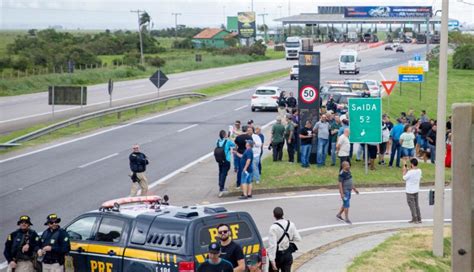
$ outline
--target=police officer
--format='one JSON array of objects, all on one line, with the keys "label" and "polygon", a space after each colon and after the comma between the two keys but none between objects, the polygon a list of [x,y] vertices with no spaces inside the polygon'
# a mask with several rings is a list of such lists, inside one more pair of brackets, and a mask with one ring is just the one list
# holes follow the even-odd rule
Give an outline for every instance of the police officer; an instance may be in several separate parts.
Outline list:
[{"label": "police officer", "polygon": [[139,188],[141,188],[141,196],[146,195],[148,190],[148,183],[146,175],[145,176],[146,167],[149,163],[147,156],[139,151],[139,146],[140,145],[136,144],[132,146],[133,152],[129,155],[130,168],[132,173],[131,176],[133,182],[131,190],[131,196],[136,196]]},{"label": "police officer", "polygon": [[51,214],[47,216],[47,220],[45,224],[49,227],[43,232],[41,238],[40,249],[38,249],[38,255],[41,260],[42,264],[42,272],[60,272],[64,271],[65,255],[69,253],[70,249],[70,244],[69,237],[66,231],[59,226],[61,219],[55,214]]},{"label": "police officer", "polygon": [[8,263],[8,271],[25,272],[35,272],[33,262],[34,260],[33,255],[39,245],[39,237],[37,233],[30,228],[33,224],[32,224],[29,216],[25,215],[19,217],[17,224],[19,227],[17,230],[9,235],[5,244],[4,255]]}]

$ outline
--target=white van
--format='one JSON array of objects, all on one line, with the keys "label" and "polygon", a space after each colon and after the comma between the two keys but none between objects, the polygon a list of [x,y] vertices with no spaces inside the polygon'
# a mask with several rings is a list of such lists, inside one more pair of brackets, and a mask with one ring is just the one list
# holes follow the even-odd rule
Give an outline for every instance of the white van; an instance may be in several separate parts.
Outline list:
[{"label": "white van", "polygon": [[352,72],[357,75],[360,71],[360,66],[359,62],[361,61],[356,50],[345,50],[340,53],[339,60],[339,74],[342,74],[348,72]]}]

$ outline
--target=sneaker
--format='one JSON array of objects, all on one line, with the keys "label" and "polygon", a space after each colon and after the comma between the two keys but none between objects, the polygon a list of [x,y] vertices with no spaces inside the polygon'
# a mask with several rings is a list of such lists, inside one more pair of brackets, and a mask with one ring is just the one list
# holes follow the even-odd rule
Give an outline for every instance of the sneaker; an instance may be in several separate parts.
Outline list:
[{"label": "sneaker", "polygon": [[247,196],[243,195],[242,195],[238,198],[243,200],[249,198]]},{"label": "sneaker", "polygon": [[224,193],[223,191],[220,191],[218,195],[219,198],[223,197]]},{"label": "sneaker", "polygon": [[249,195],[246,197],[251,198],[252,198],[252,195]]},{"label": "sneaker", "polygon": [[416,221],[415,224],[422,224],[422,221],[420,220],[418,221]]},{"label": "sneaker", "polygon": [[340,220],[341,221],[345,222],[345,221],[342,217],[341,215],[336,215],[336,218]]},{"label": "sneaker", "polygon": [[417,223],[417,221],[416,220],[412,220],[407,222],[411,224],[412,223]]},{"label": "sneaker", "polygon": [[346,218],[345,223],[349,224],[353,224],[352,223],[348,218],[347,220]]}]

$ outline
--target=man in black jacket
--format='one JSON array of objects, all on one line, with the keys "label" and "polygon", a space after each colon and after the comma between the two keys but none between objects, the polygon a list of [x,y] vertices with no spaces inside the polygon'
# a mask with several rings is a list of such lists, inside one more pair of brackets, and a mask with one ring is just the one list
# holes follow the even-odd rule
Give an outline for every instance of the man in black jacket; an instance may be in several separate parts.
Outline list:
[{"label": "man in black jacket", "polygon": [[39,248],[39,237],[37,233],[30,228],[32,224],[29,216],[24,215],[19,217],[19,221],[16,223],[19,227],[17,230],[9,235],[5,244],[4,255],[7,261],[8,265],[8,271],[23,272],[31,272],[35,271],[33,264],[34,259],[33,256],[34,252]]},{"label": "man in black jacket", "polygon": [[287,112],[291,114],[293,113],[293,108],[294,110],[297,106],[297,101],[293,94],[293,92],[291,92],[290,91],[289,96],[287,99]]},{"label": "man in black jacket", "polygon": [[47,220],[45,224],[49,227],[42,233],[40,244],[40,248],[37,253],[39,258],[38,260],[42,259],[42,272],[57,272],[64,271],[65,256],[69,253],[70,249],[70,243],[68,233],[63,229],[59,225],[61,219],[55,214],[51,214],[47,216]]},{"label": "man in black jacket", "polygon": [[132,184],[131,191],[131,196],[136,196],[139,188],[141,191],[141,195],[144,196],[147,194],[148,188],[148,183],[146,175],[145,176],[146,167],[149,163],[147,156],[139,151],[139,146],[140,145],[136,144],[132,147],[133,151],[129,157],[131,173]]}]

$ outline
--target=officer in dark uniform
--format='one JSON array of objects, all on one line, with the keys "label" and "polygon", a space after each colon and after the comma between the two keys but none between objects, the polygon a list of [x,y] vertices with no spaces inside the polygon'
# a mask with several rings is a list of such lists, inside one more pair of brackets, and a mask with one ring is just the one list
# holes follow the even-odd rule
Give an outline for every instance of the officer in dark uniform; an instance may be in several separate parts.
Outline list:
[{"label": "officer in dark uniform", "polygon": [[38,251],[39,260],[41,260],[43,272],[60,272],[64,271],[65,255],[69,253],[70,249],[70,244],[69,237],[66,231],[59,226],[61,219],[55,214],[51,214],[47,216],[47,222],[44,224],[49,227],[42,233],[41,240],[40,248]]},{"label": "officer in dark uniform", "polygon": [[32,224],[29,216],[24,215],[19,218],[17,224],[19,227],[17,230],[9,235],[5,244],[4,255],[8,263],[8,271],[23,272],[31,272],[35,271],[33,263],[34,257],[33,259],[34,252],[38,249],[39,243],[39,237],[37,233],[30,228],[33,224]]}]

